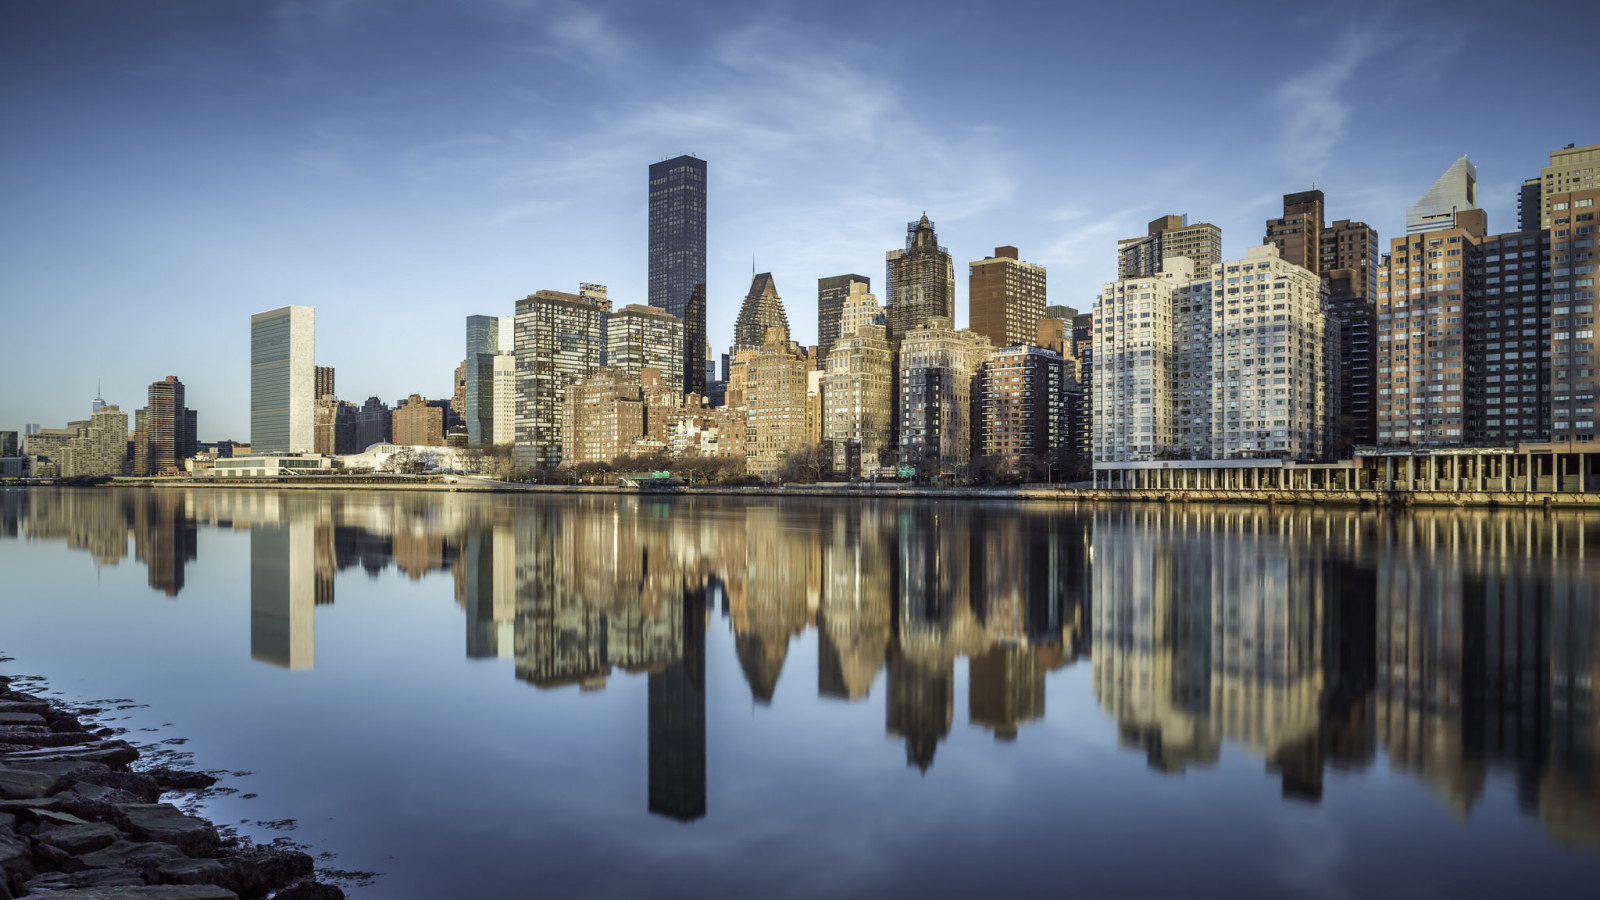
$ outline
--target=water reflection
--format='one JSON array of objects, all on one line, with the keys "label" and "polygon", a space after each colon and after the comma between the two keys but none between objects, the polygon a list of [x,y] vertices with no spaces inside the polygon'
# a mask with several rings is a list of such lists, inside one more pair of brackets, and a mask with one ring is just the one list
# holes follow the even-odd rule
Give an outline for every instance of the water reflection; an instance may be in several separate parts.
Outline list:
[{"label": "water reflection", "polygon": [[1495,776],[1513,781],[1519,807],[1559,840],[1600,848],[1600,602],[1600,580],[1588,555],[1600,528],[1597,517],[1454,510],[1389,514],[1308,508],[1124,507],[1066,511],[1029,507],[916,503],[258,492],[222,490],[0,491],[0,536],[63,542],[110,566],[133,552],[155,590],[177,598],[203,526],[249,532],[251,658],[293,670],[314,667],[316,610],[334,602],[337,573],[357,568],[375,577],[391,566],[413,580],[448,571],[463,618],[467,658],[510,658],[513,676],[539,690],[602,691],[613,676],[648,678],[648,810],[684,822],[707,816],[706,652],[720,617],[753,702],[777,704],[790,655],[808,629],[815,634],[818,698],[851,704],[871,697],[883,673],[884,731],[902,744],[907,763],[927,773],[954,724],[963,656],[967,721],[1005,743],[1044,718],[1051,673],[1087,659],[1094,697],[1116,724],[1119,742],[1161,774],[1209,768],[1226,752],[1254,757],[1294,802],[1319,802],[1327,770],[1359,771],[1381,763],[1423,784],[1453,813],[1469,817]]}]

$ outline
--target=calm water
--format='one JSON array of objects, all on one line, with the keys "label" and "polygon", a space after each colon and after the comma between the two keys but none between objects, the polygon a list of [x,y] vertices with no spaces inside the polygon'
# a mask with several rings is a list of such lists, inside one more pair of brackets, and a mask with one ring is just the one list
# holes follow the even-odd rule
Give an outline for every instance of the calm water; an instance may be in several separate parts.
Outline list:
[{"label": "calm water", "polygon": [[353,896],[815,897],[1020,896],[1592,897],[1600,888],[1600,517],[1577,514],[1176,507],[1051,508],[1002,504],[442,494],[0,489],[0,651],[17,658],[0,671],[46,675],[53,693],[83,701],[132,698],[145,705],[113,713],[136,740],[181,740],[198,768],[238,770],[206,813],[265,840],[284,834],[337,855],[331,866],[385,873]]}]

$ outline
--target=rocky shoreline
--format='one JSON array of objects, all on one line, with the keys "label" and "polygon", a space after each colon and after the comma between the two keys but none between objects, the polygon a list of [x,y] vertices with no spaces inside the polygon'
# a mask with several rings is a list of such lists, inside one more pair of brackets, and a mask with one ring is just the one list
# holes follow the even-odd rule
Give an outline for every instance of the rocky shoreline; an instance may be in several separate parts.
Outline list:
[{"label": "rocky shoreline", "polygon": [[88,710],[73,710],[13,687],[21,677],[0,675],[0,900],[28,897],[80,900],[338,900],[345,896],[341,888],[314,880],[314,859],[298,849],[280,846],[257,846],[161,800],[164,796],[208,790],[217,780],[209,774],[162,766],[133,770],[141,752],[107,728],[95,729],[79,720]]}]

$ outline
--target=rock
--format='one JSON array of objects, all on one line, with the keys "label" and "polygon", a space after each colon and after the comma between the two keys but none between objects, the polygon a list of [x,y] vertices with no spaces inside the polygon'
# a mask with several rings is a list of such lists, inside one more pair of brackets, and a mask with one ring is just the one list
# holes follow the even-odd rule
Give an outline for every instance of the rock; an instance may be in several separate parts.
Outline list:
[{"label": "rock", "polygon": [[61,732],[84,732],[85,730],[77,717],[67,714],[63,714],[49,722],[52,731]]},{"label": "rock", "polygon": [[303,881],[279,892],[275,896],[276,900],[344,900],[345,896],[344,892],[336,886],[324,884],[313,881]]},{"label": "rock", "polygon": [[51,708],[48,702],[32,698],[27,699],[0,699],[0,713],[33,713],[43,717],[49,712]]},{"label": "rock", "polygon": [[113,807],[118,823],[133,836],[141,840],[166,842],[174,845],[188,855],[203,856],[215,853],[220,843],[216,829],[204,820],[187,815],[170,804],[122,804]]},{"label": "rock", "polygon": [[59,825],[47,829],[43,829],[33,834],[36,840],[56,847],[74,856],[93,852],[108,847],[124,835],[112,825],[99,823]]},{"label": "rock", "polygon": [[65,748],[46,748],[14,752],[7,757],[6,762],[9,766],[27,760],[83,760],[103,763],[112,768],[124,767],[138,759],[138,751],[124,741],[118,740],[107,740]]},{"label": "rock", "polygon": [[55,792],[60,780],[48,774],[18,769],[0,768],[0,800],[14,800],[46,797]]},{"label": "rock", "polygon": [[47,827],[66,825],[76,825],[89,824],[88,821],[70,812],[50,810],[35,809],[30,811],[35,820]]},{"label": "rock", "polygon": [[182,857],[181,851],[169,844],[156,842],[143,843],[120,840],[104,849],[77,857],[88,868],[141,869],[147,866],[155,866],[167,860]]},{"label": "rock", "polygon": [[169,885],[155,886],[108,886],[70,888],[33,893],[30,897],[48,898],[52,900],[238,900],[237,895],[225,889],[209,886]]},{"label": "rock", "polygon": [[9,813],[17,815],[21,820],[31,820],[35,812],[39,810],[57,810],[61,808],[63,802],[56,797],[10,800],[0,799],[0,813]]},{"label": "rock", "polygon": [[52,731],[47,727],[17,725],[19,726],[0,726],[0,742],[15,746],[39,748],[60,748],[80,745],[96,739],[91,735],[81,732],[72,732],[60,733]]},{"label": "rock", "polygon": [[133,871],[109,869],[91,869],[73,873],[57,872],[46,873],[29,880],[25,885],[30,892],[57,891],[68,888],[99,886],[142,886],[146,883],[139,874]]},{"label": "rock", "polygon": [[66,760],[20,760],[9,762],[11,768],[44,773],[63,779],[79,779],[104,775],[111,771],[104,763],[90,761],[70,759]]},{"label": "rock", "polygon": [[309,877],[314,873],[314,861],[309,855],[299,851],[278,849],[269,847],[257,849],[243,858],[257,866],[265,882],[268,889],[276,889]]},{"label": "rock", "polygon": [[139,773],[153,778],[163,791],[200,790],[214,786],[218,779],[205,773],[172,769],[165,767],[157,767]]},{"label": "rock", "polygon": [[112,772],[104,775],[83,778],[83,781],[123,791],[138,798],[138,802],[150,804],[158,801],[162,790],[160,784],[153,778],[145,774],[129,772]]},{"label": "rock", "polygon": [[6,712],[0,711],[0,726],[43,726],[47,724],[44,716],[37,713],[27,712]]},{"label": "rock", "polygon": [[8,869],[20,861],[26,861],[28,854],[28,845],[25,839],[19,837],[8,831],[0,830],[0,869]]},{"label": "rock", "polygon": [[16,815],[12,813],[0,813],[0,829],[10,829],[14,830],[17,824],[18,820]]},{"label": "rock", "polygon": [[259,869],[247,861],[239,859],[175,859],[163,863],[154,873],[157,881],[163,884],[196,884],[211,885],[227,889],[246,897],[260,897],[266,894],[267,886]]},{"label": "rock", "polygon": [[80,781],[68,790],[55,796],[61,798],[76,798],[83,801],[110,804],[137,803],[152,799],[130,793],[127,791],[87,781]]}]

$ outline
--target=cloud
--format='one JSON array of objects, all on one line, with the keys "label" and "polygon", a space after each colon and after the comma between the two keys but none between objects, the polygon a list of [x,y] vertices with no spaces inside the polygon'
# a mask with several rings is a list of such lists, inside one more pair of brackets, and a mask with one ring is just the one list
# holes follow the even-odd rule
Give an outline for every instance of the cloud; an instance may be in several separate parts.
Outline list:
[{"label": "cloud", "polygon": [[1352,106],[1342,93],[1363,64],[1390,42],[1374,28],[1350,32],[1339,44],[1336,53],[1326,62],[1284,83],[1273,93],[1272,104],[1283,116],[1277,150],[1285,167],[1299,175],[1312,176],[1327,165],[1335,148],[1345,136]]}]

